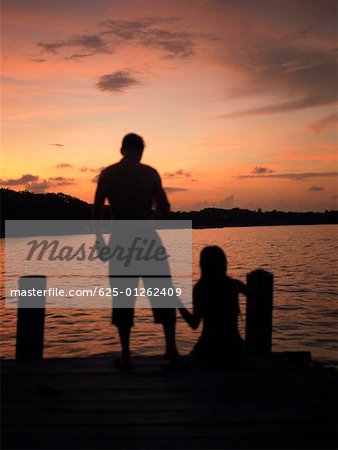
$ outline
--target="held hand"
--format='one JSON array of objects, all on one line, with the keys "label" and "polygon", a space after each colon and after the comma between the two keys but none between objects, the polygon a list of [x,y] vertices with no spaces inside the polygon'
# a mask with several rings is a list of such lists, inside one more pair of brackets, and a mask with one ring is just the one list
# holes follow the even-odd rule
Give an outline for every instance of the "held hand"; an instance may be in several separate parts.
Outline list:
[{"label": "held hand", "polygon": [[194,329],[198,329],[197,328],[201,320],[201,317],[197,316],[194,312],[192,313],[187,309],[183,307],[178,309],[184,321],[185,320],[188,324],[188,325]]}]

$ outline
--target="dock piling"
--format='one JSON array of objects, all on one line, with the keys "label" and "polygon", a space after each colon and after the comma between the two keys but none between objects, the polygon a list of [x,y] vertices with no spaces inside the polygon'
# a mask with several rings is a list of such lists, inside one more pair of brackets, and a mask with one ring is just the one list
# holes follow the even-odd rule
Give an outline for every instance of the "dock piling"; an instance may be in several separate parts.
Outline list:
[{"label": "dock piling", "polygon": [[33,295],[21,295],[18,300],[17,323],[16,348],[16,359],[43,359],[44,333],[45,307],[45,295],[38,295],[40,290],[43,292],[46,288],[46,276],[38,276],[24,276],[19,279],[19,289],[21,294],[24,292],[28,294],[29,290]]},{"label": "dock piling", "polygon": [[246,314],[246,350],[250,353],[267,353],[271,352],[272,342],[272,323],[273,301],[273,274],[261,269],[257,269],[247,274],[247,286],[248,290]]}]

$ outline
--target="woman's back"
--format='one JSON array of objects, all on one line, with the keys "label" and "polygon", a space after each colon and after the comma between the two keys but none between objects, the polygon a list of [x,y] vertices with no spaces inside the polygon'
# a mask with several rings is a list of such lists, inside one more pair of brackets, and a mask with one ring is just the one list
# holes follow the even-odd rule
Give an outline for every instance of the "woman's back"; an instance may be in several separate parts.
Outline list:
[{"label": "woman's back", "polygon": [[217,279],[202,279],[194,286],[194,311],[203,321],[203,330],[194,352],[198,359],[217,359],[222,355],[232,357],[241,353],[242,345],[242,341],[238,329],[239,302],[238,298],[243,283],[230,277],[224,276]]},{"label": "woman's back", "polygon": [[215,341],[220,340],[224,345],[224,341],[237,340],[239,336],[238,331],[238,323],[239,307],[238,296],[239,292],[237,280],[225,276],[219,279],[209,280],[202,279],[195,285],[194,292],[194,307],[196,312],[203,320],[203,329],[201,338],[207,340]]},{"label": "woman's back", "polygon": [[246,287],[241,281],[227,277],[227,262],[225,254],[221,248],[216,246],[208,246],[203,249],[200,256],[201,278],[194,287],[193,296],[193,312],[191,313],[184,308],[180,308],[181,315],[195,330],[202,320],[203,324],[202,334],[192,352],[195,361],[211,364],[218,367],[240,360],[243,344],[238,330],[239,300],[239,293],[246,295]]}]

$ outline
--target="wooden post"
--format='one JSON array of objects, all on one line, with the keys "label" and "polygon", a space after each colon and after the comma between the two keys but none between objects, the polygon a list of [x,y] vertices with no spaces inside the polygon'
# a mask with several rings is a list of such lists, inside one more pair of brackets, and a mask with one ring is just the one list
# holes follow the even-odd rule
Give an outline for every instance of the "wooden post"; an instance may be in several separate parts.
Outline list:
[{"label": "wooden post", "polygon": [[246,314],[246,350],[251,353],[267,353],[271,352],[272,342],[272,323],[273,301],[273,274],[261,269],[259,269],[247,274],[247,284],[248,292]]},{"label": "wooden post", "polygon": [[43,359],[44,331],[45,307],[45,295],[40,295],[46,288],[46,276],[38,276],[27,276],[19,278],[19,288],[21,293],[35,290],[35,295],[29,296],[20,296],[18,301],[17,324],[16,349],[16,359]]}]

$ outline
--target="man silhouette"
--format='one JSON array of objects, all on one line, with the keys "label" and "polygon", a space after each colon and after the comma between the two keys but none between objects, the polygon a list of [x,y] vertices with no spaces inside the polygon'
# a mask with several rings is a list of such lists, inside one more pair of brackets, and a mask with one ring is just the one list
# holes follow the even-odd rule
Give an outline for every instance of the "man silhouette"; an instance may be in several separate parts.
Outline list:
[{"label": "man silhouette", "polygon": [[[141,136],[131,133],[125,136],[122,141],[121,152],[123,157],[119,162],[108,167],[102,171],[99,177],[94,204],[94,219],[98,221],[101,217],[106,197],[110,205],[113,220],[145,220],[153,218],[153,206],[158,214],[167,214],[171,209],[159,175],[155,169],[140,162],[143,154],[144,142]],[[120,307],[113,307],[112,322],[118,329],[122,350],[121,355],[116,362],[119,367],[130,368],[130,352],[129,345],[131,328],[134,323],[134,305],[135,297],[124,297],[120,295],[114,298],[114,306],[117,302]],[[153,308],[154,319],[156,323],[161,323],[164,330],[166,345],[165,360],[175,360],[178,356],[175,340],[175,332],[176,312],[175,308]],[[109,276],[112,289],[117,286],[121,289],[128,287],[135,288],[138,284],[138,276],[132,279],[122,280],[117,277]]]}]

